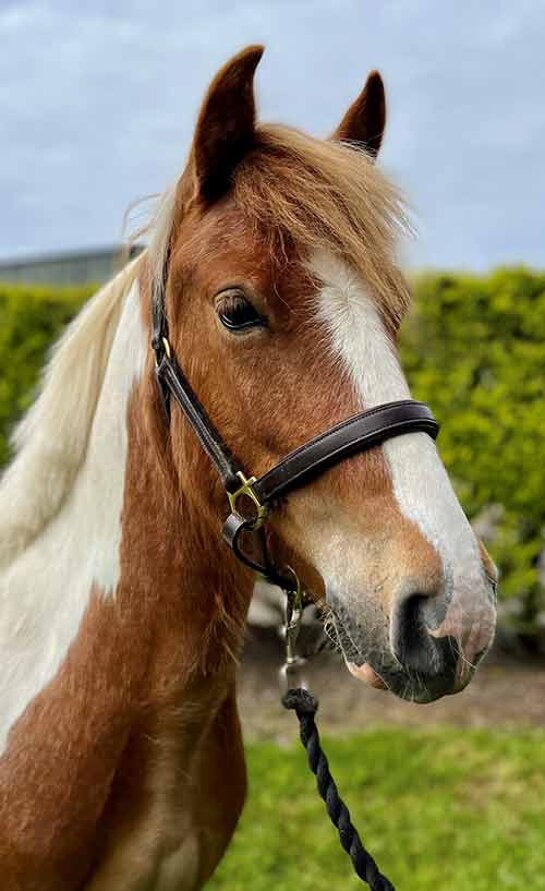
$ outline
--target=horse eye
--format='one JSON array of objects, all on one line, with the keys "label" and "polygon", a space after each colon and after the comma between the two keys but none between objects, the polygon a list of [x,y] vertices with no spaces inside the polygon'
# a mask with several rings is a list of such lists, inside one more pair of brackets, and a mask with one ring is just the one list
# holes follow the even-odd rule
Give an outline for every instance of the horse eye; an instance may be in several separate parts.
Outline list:
[{"label": "horse eye", "polygon": [[220,320],[224,327],[231,331],[242,331],[251,328],[266,326],[266,320],[254,307],[240,290],[232,290],[224,292],[218,297],[217,304],[217,312]]}]

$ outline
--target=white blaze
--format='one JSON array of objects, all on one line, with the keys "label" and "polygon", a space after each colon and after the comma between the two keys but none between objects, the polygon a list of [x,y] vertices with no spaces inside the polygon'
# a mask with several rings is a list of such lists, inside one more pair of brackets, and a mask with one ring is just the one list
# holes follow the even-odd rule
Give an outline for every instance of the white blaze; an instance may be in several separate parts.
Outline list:
[{"label": "white blaze", "polygon": [[[432,439],[426,433],[412,433],[386,440],[382,448],[390,471],[394,494],[402,514],[416,525],[441,556],[451,604],[448,617],[459,627],[463,616],[469,612],[476,620],[475,597],[483,597],[483,618],[490,615],[490,606],[486,592],[486,586],[477,540],[462,510]],[[352,380],[360,399],[362,409],[368,409],[386,402],[410,398],[410,392],[393,347],[374,303],[365,291],[363,284],[345,263],[325,251],[314,255],[311,265],[312,271],[323,283],[319,298],[319,316],[330,331],[333,350]]]}]

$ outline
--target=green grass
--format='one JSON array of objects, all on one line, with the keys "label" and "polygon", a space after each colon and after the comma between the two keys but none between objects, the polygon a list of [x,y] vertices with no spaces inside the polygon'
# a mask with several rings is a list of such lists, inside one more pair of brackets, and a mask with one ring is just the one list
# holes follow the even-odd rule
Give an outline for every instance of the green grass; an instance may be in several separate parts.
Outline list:
[{"label": "green grass", "polygon": [[[545,731],[519,732],[436,728],[429,730],[375,730],[350,738],[325,740],[325,746],[334,775],[366,843],[398,891],[509,891],[545,891]],[[351,874],[351,867],[328,821],[305,764],[303,748],[281,748],[271,743],[257,743],[247,746],[250,789],[248,802],[232,845],[209,886],[212,891],[342,891],[364,887]]]}]

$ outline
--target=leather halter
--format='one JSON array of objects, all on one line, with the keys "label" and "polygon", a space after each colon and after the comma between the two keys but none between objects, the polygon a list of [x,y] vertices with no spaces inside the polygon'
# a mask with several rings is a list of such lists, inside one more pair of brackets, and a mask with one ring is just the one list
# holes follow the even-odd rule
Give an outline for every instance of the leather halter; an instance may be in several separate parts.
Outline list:
[{"label": "leather halter", "polygon": [[[227,446],[188,381],[170,345],[165,300],[169,261],[167,256],[160,285],[153,294],[153,322],[152,347],[155,353],[157,377],[166,413],[170,418],[170,396],[178,404],[197,436],[203,449],[216,469],[226,491],[231,511],[224,523],[222,535],[238,559],[273,583],[289,591],[294,585],[293,570],[287,575],[273,566],[268,555],[263,528],[269,512],[275,502],[301,487],[345,459],[374,447],[395,436],[413,432],[425,432],[435,440],[439,431],[439,426],[428,406],[423,403],[409,399],[387,403],[356,414],[312,439],[288,454],[259,478],[247,475],[243,466]],[[243,533],[259,531],[263,556],[261,563],[242,549]],[[241,502],[251,507],[251,514],[245,514]]]}]

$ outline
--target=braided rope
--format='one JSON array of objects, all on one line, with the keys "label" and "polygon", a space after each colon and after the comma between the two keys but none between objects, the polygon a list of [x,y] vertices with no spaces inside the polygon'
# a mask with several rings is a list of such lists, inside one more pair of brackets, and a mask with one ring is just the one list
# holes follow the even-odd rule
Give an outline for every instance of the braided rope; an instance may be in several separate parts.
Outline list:
[{"label": "braided rope", "polygon": [[340,796],[334,780],[330,772],[327,759],[321,747],[319,734],[315,721],[315,715],[318,708],[318,700],[308,691],[300,687],[295,689],[289,689],[283,698],[282,703],[286,709],[295,711],[300,725],[300,739],[306,750],[309,767],[316,776],[317,786],[320,795],[324,801],[331,821],[337,829],[341,845],[351,858],[354,869],[359,878],[368,884],[373,891],[395,891],[394,886],[380,871],[371,854],[366,850],[356,829],[352,824],[349,811]]}]

